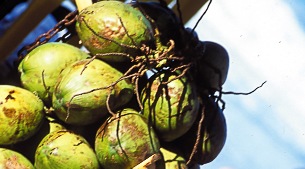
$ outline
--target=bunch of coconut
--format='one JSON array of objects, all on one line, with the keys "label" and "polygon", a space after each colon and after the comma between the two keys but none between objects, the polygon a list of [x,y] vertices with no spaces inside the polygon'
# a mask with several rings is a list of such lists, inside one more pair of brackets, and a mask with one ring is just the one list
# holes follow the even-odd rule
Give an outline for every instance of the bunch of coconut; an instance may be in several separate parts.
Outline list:
[{"label": "bunch of coconut", "polygon": [[[78,14],[75,23],[77,35],[84,48],[79,48],[71,44],[60,42],[49,42],[36,47],[26,55],[18,65],[21,86],[15,86],[0,84],[0,122],[0,145],[4,150],[0,150],[0,166],[20,165],[28,165],[24,168],[104,168],[119,169],[142,168],[163,168],[167,169],[196,168],[212,161],[216,158],[225,144],[226,136],[226,124],[223,112],[217,102],[222,98],[215,98],[214,93],[219,92],[227,77],[229,58],[225,48],[214,42],[199,41],[195,31],[185,28],[174,12],[162,3],[156,2],[143,2],[133,1],[129,3],[118,1],[99,1],[82,9]],[[6,152],[15,151],[18,156]],[[25,159],[23,163],[20,156]]]}]

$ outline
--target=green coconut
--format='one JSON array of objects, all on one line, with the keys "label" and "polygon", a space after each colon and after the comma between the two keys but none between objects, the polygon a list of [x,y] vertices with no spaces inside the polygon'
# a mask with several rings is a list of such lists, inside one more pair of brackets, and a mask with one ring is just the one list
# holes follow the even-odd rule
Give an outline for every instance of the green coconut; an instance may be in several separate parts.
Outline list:
[{"label": "green coconut", "polygon": [[128,108],[118,112],[117,117],[111,117],[101,126],[97,132],[95,142],[95,151],[102,168],[107,169],[128,169],[132,168],[140,163],[152,155],[158,153],[160,147],[158,139],[152,127],[148,126],[146,119],[140,114],[134,110]]},{"label": "green coconut", "polygon": [[51,117],[46,117],[42,126],[41,127],[34,136],[24,141],[18,143],[14,145],[15,149],[22,154],[33,163],[34,163],[35,153],[36,149],[43,138],[50,133],[60,130],[64,130],[65,128],[59,121]]},{"label": "green coconut", "polygon": [[26,55],[19,65],[18,70],[20,73],[21,82],[24,88],[36,93],[44,102],[50,103],[53,90],[54,90],[54,86],[61,71],[66,67],[72,63],[78,60],[84,59],[90,56],[86,53],[78,48],[71,45],[65,43],[55,42],[50,42],[39,46]]},{"label": "green coconut", "polygon": [[174,73],[168,71],[156,74],[151,77],[147,85],[143,90],[141,94],[141,98],[144,109],[143,110],[144,115],[154,127],[160,138],[164,141],[172,141],[181,136],[189,130],[193,124],[197,116],[199,105],[199,101],[195,91],[195,87],[186,75],[179,78],[178,79],[179,73]]},{"label": "green coconut", "polygon": [[0,148],[0,168],[3,169],[34,169],[34,167],[32,163],[25,157],[21,154],[20,153],[13,150],[8,149],[4,148]]},{"label": "green coconut", "polygon": [[[100,60],[94,59],[95,60],[85,59],[77,62],[67,67],[61,74],[55,88],[53,96],[53,107],[58,118],[69,124],[78,125],[84,125],[91,124],[106,116],[109,112],[107,108],[107,103],[113,111],[131,100],[134,92],[133,85],[127,80],[119,80],[123,75],[123,74],[106,63]],[[109,103],[106,101],[110,93]]]},{"label": "green coconut", "polygon": [[44,137],[36,150],[35,157],[35,162],[34,164],[37,169],[61,169],[72,168],[95,169],[99,169],[99,164],[96,156],[94,151],[86,140],[81,136],[67,130],[59,130],[51,133]]},{"label": "green coconut", "polygon": [[[141,12],[130,5],[119,1],[100,1],[80,11],[76,24],[76,30],[80,39],[85,47],[93,54],[118,53],[126,53],[131,55],[135,54],[136,48],[141,47],[142,44],[149,43],[153,38],[153,30],[151,24]],[[130,58],[125,55],[98,55],[96,56],[104,60],[114,62],[118,62],[125,61]]]},{"label": "green coconut", "polygon": [[44,105],[41,99],[40,99],[35,95],[29,91],[25,89],[19,87],[8,85],[0,85],[0,141],[0,145],[7,145],[14,144],[27,139],[34,135],[38,131],[42,124],[45,116],[44,111]]}]

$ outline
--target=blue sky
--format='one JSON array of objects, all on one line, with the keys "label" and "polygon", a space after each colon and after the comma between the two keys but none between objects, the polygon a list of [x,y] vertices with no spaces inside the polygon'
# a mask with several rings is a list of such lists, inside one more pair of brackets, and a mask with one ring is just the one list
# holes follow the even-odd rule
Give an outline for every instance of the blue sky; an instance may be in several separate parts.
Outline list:
[{"label": "blue sky", "polygon": [[[272,168],[281,169],[305,169],[305,111],[303,107],[305,98],[303,87],[305,83],[305,47],[305,11],[305,0],[270,0],[266,1],[248,0],[214,0],[209,10],[196,30],[202,40],[208,40],[217,42],[225,46],[230,55],[230,67],[227,81],[224,86],[224,90],[237,91],[250,91],[265,81],[267,81],[263,88],[248,96],[241,96],[227,95],[223,97],[226,102],[225,114],[228,126],[228,137],[225,147],[217,159],[201,168],[208,169],[268,169]],[[198,14],[186,25],[192,27],[199,16]]]},{"label": "blue sky", "polygon": [[305,4],[304,0],[287,0],[289,1],[284,1],[286,4],[292,8],[296,18],[299,22],[302,28],[305,30]]}]

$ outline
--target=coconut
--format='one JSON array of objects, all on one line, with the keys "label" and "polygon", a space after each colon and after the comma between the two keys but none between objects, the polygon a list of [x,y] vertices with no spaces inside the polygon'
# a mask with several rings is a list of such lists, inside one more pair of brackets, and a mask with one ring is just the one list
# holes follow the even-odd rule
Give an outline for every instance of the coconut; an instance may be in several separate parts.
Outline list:
[{"label": "coconut", "polygon": [[0,145],[7,145],[14,144],[27,139],[34,135],[39,129],[43,122],[45,114],[44,113],[44,105],[41,99],[40,99],[35,95],[29,91],[25,89],[19,87],[8,85],[0,85],[0,141]]},{"label": "coconut", "polygon": [[169,71],[164,72],[155,74],[150,78],[146,88],[144,88],[141,94],[141,98],[143,106],[144,107],[143,112],[144,116],[148,119],[150,124],[154,127],[160,138],[164,141],[172,141],[176,139],[181,136],[189,130],[193,124],[196,118],[198,111],[199,105],[199,101],[195,91],[195,87],[186,75],[179,78],[177,78],[179,75],[178,71],[174,73]]},{"label": "coconut", "polygon": [[90,57],[87,53],[71,45],[65,43],[55,42],[50,42],[39,46],[26,55],[19,65],[18,70],[20,73],[21,82],[23,87],[31,91],[36,93],[41,99],[47,103],[51,103],[52,93],[56,82],[61,71],[66,67],[76,61]]},{"label": "coconut", "polygon": [[207,121],[205,126],[204,124],[203,135],[203,140],[201,148],[201,154],[199,150],[200,157],[199,160],[199,164],[204,164],[208,163],[212,161],[219,155],[225,144],[227,136],[227,129],[225,117],[223,113],[222,109],[220,109],[216,103],[211,100],[210,99],[207,108],[206,118],[207,117],[206,121]]},{"label": "coconut", "polygon": [[44,138],[40,143],[36,150],[35,157],[35,162],[34,164],[37,169],[57,169],[76,168],[99,169],[99,164],[94,151],[86,140],[81,136],[73,133],[67,130],[59,130],[51,133],[44,137]]},{"label": "coconut", "polygon": [[198,55],[194,62],[195,64],[192,74],[196,77],[194,78],[200,91],[200,92],[205,93],[205,89],[211,91],[220,90],[222,85],[225,83],[228,74],[229,66],[229,57],[228,53],[225,48],[221,45],[217,43],[208,41],[199,41],[200,44],[203,49],[202,53]]},{"label": "coconut", "polygon": [[95,142],[95,151],[102,168],[107,169],[119,168],[120,169],[128,169],[132,168],[146,159],[152,155],[159,152],[160,144],[159,146],[159,141],[152,127],[148,126],[146,119],[140,114],[134,110],[128,108],[118,112],[116,117],[112,116],[101,126],[97,132]]},{"label": "coconut", "polygon": [[[61,74],[54,90],[53,99],[53,107],[58,118],[66,123],[76,125],[87,125],[96,122],[109,113],[107,106],[108,104],[112,111],[129,102],[133,95],[134,91],[133,86],[127,79],[123,80],[120,80],[123,74],[106,63],[100,60],[94,59],[95,60],[86,59],[84,60],[78,61],[66,68]],[[111,98],[107,101],[108,96]]]},{"label": "coconut", "polygon": [[[225,117],[222,110],[213,99],[209,98],[203,98],[203,103],[202,110],[204,114],[204,118],[202,123],[202,127],[200,129],[200,136],[197,148],[192,161],[193,163],[204,164],[208,163],[214,160],[218,156],[225,144],[227,133],[227,129]],[[191,129],[184,135],[175,141],[175,146],[180,147],[185,157],[190,157],[197,139],[198,128],[199,122],[201,118],[201,115],[199,115],[196,121]]]},{"label": "coconut", "polygon": [[3,169],[34,169],[34,167],[30,161],[25,157],[21,154],[15,151],[8,149],[4,148],[0,148],[0,168]]},{"label": "coconut", "polygon": [[[130,5],[119,1],[100,1],[80,11],[76,24],[76,29],[77,33],[83,44],[93,55],[97,54],[114,53],[126,53],[130,55],[134,55],[139,48],[144,44],[150,43],[153,39],[153,30],[150,23],[142,13],[138,10],[134,8]],[[129,59],[129,57],[125,55],[98,55],[96,56],[106,61],[117,62],[125,61]]]},{"label": "coconut", "polygon": [[46,135],[55,131],[62,130],[66,129],[65,128],[59,121],[51,117],[46,117],[42,126],[41,127],[34,136],[24,141],[18,143],[14,145],[15,150],[21,153],[28,159],[33,163],[34,163],[35,153],[36,149],[41,141]]}]

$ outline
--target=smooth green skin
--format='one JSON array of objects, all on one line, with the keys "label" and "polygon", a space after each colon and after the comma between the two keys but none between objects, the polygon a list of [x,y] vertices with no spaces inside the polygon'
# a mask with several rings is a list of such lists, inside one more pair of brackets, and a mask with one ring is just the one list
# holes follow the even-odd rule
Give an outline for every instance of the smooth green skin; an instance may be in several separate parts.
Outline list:
[{"label": "smooth green skin", "polygon": [[89,144],[82,136],[78,135],[66,130],[58,130],[47,135],[41,142],[36,150],[35,157],[35,162],[34,164],[37,169],[65,169],[69,168],[73,169],[75,168],[90,169],[98,169],[99,165],[98,161],[93,149],[91,148]]},{"label": "smooth green skin", "polygon": [[18,70],[20,73],[21,82],[24,88],[36,93],[44,101],[50,103],[53,90],[56,82],[61,71],[66,67],[76,61],[90,57],[87,53],[71,45],[65,43],[55,42],[50,42],[37,47],[33,50],[23,59],[19,65]]},{"label": "smooth green skin", "polygon": [[15,86],[5,85],[0,85],[0,141],[0,145],[8,145],[16,143],[27,139],[34,135],[39,129],[43,122],[45,116],[44,111],[44,105],[42,101],[35,95],[29,91]]},{"label": "smooth green skin", "polygon": [[186,161],[181,155],[176,152],[172,148],[170,149],[162,147],[160,149],[163,159],[162,157],[162,163],[156,163],[159,164],[163,164],[164,166],[159,166],[156,168],[173,169],[188,169],[187,164],[186,166]]},{"label": "smooth green skin", "polygon": [[[134,49],[129,47],[125,47],[114,42],[130,46],[142,47],[140,45],[153,39],[153,31],[152,27],[150,23],[140,11],[136,9],[129,5],[119,1],[100,1],[82,10],[80,13],[76,23],[76,29],[77,33],[83,44],[92,54],[105,53],[109,53],[113,52],[118,53],[127,53],[132,55],[134,53]],[[100,56],[96,56],[107,61],[115,62],[119,62],[128,60],[129,58],[125,56],[112,56],[114,55],[106,56]]]},{"label": "smooth green skin", "polygon": [[200,165],[196,163],[191,164],[187,165],[188,157],[184,156],[184,155],[181,150],[180,152],[181,147],[176,145],[175,142],[171,142],[167,144],[163,142],[162,146],[160,149],[160,153],[161,151],[162,158],[156,162],[156,169],[200,169]]},{"label": "smooth green skin", "polygon": [[[91,124],[99,120],[106,115],[109,114],[108,110],[106,106],[108,94],[109,94],[110,88],[106,88],[107,87],[121,78],[123,74],[106,63],[96,59],[92,61],[89,59],[84,59],[86,60],[79,61],[66,68],[61,74],[55,88],[53,96],[53,107],[58,118],[66,123],[76,125],[84,125]],[[114,110],[130,101],[134,92],[133,85],[127,80],[122,80],[115,85],[110,97],[110,106],[112,110]],[[105,88],[98,91],[89,92],[98,88]]]},{"label": "smooth green skin", "polygon": [[166,85],[161,85],[161,82],[166,82],[178,76],[178,73],[168,73],[162,74],[156,74],[151,77],[147,85],[143,90],[141,94],[141,98],[144,109],[143,112],[144,115],[150,122],[154,127],[160,138],[164,141],[172,141],[181,136],[189,130],[194,122],[196,118],[198,111],[199,105],[199,101],[195,92],[195,88],[189,80],[184,76],[182,78],[174,80],[170,82]]},{"label": "smooth green skin", "polygon": [[97,132],[95,142],[95,151],[102,168],[107,169],[129,169],[135,166],[150,156],[158,152],[159,152],[160,145],[157,136],[152,128],[148,126],[146,119],[140,114],[134,110],[129,108],[125,109],[118,113],[119,118],[111,117],[101,126]]},{"label": "smooth green skin", "polygon": [[30,161],[25,157],[21,154],[15,151],[8,149],[4,148],[0,148],[0,168],[3,169],[34,169],[34,167]]},{"label": "smooth green skin", "polygon": [[160,149],[162,156],[162,160],[156,162],[157,166],[156,168],[159,169],[200,169],[200,165],[198,164],[194,164],[191,166],[187,166],[187,159],[184,157],[179,148],[181,148],[176,146],[175,146],[172,142],[170,146],[162,147]]}]

